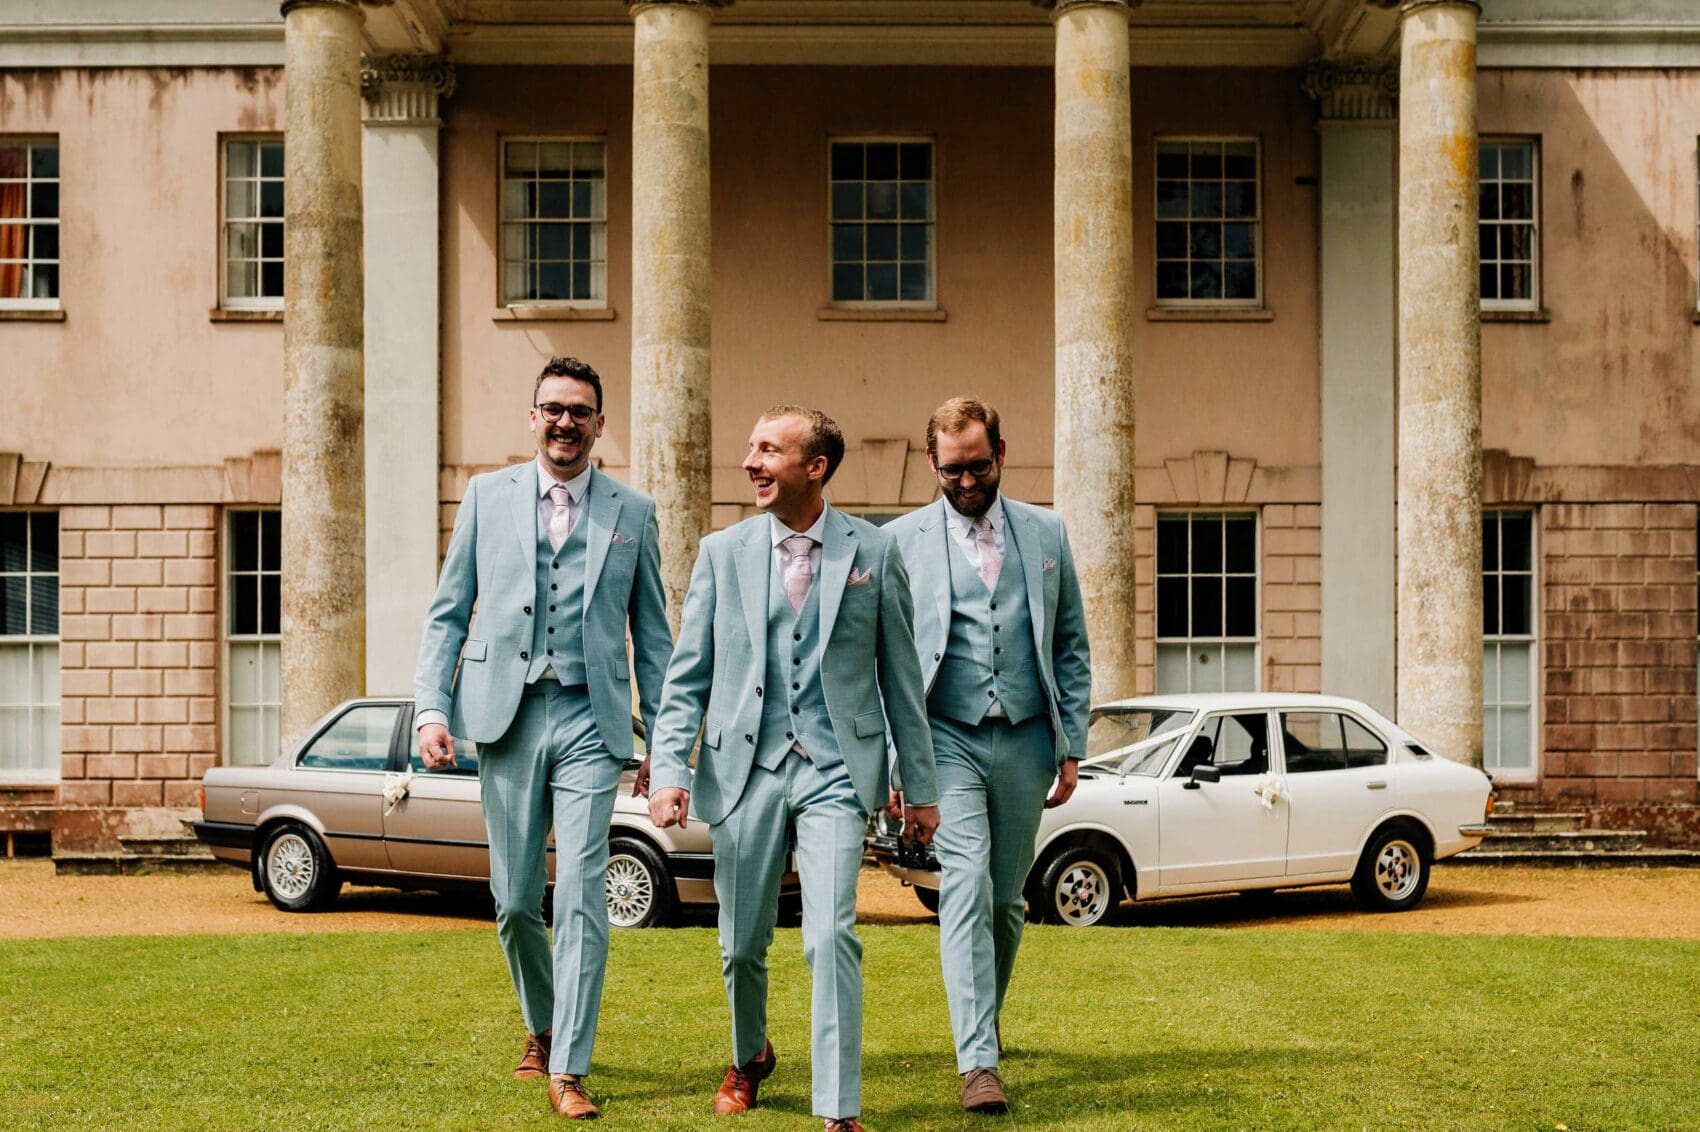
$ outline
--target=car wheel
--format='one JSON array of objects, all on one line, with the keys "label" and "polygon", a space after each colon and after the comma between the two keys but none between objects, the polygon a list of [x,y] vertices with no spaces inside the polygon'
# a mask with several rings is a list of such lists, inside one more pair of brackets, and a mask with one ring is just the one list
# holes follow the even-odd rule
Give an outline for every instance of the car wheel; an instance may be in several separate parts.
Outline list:
[{"label": "car wheel", "polygon": [[1405,828],[1393,827],[1379,832],[1367,846],[1352,880],[1352,890],[1359,902],[1368,910],[1386,912],[1407,910],[1416,906],[1424,896],[1429,879],[1430,863],[1420,844]]},{"label": "car wheel", "polygon": [[605,891],[610,925],[620,928],[638,928],[656,926],[671,922],[676,904],[676,895],[673,880],[661,855],[646,843],[635,839],[619,838],[611,840],[605,878]]},{"label": "car wheel", "polygon": [[325,908],[335,901],[343,883],[337,869],[321,839],[306,826],[287,821],[275,827],[265,837],[260,853],[260,877],[265,894],[278,909],[291,912],[303,912]]},{"label": "car wheel", "polygon": [[939,890],[915,884],[913,888],[919,901],[928,912],[937,914],[939,910]]},{"label": "car wheel", "polygon": [[1118,903],[1121,887],[1116,863],[1099,850],[1088,846],[1077,846],[1063,851],[1049,861],[1041,875],[1036,905],[1041,922],[1082,927],[1106,923]]}]

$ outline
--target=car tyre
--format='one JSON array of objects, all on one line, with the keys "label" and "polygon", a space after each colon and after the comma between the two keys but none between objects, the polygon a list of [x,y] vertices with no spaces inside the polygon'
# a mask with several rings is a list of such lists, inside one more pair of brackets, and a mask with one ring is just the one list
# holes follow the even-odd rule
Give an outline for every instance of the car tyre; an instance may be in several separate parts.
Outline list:
[{"label": "car tyre", "polygon": [[936,915],[939,911],[939,890],[915,884],[913,888],[917,898],[927,911]]},{"label": "car tyre", "polygon": [[323,842],[310,828],[295,822],[285,822],[271,828],[261,844],[259,872],[263,890],[270,901],[282,911],[305,912],[325,909],[336,900],[342,885],[340,873]]},{"label": "car tyre", "polygon": [[1041,873],[1037,892],[1029,899],[1041,922],[1082,927],[1106,924],[1119,902],[1122,889],[1117,863],[1099,849],[1089,846],[1076,846],[1064,850],[1049,860]]},{"label": "car tyre", "polygon": [[610,925],[619,928],[638,928],[660,926],[673,922],[677,903],[674,881],[664,859],[651,845],[635,838],[615,838],[610,841],[608,863],[605,875],[605,890]]},{"label": "car tyre", "polygon": [[1378,831],[1365,849],[1351,883],[1354,896],[1366,910],[1380,912],[1406,911],[1416,906],[1423,898],[1429,881],[1431,863],[1420,841],[1406,827],[1394,826]]}]

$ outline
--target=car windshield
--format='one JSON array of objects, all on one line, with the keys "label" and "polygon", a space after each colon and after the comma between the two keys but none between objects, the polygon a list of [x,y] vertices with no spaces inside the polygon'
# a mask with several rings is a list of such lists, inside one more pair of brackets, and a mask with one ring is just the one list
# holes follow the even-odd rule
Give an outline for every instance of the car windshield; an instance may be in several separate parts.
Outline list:
[{"label": "car windshield", "polygon": [[1131,708],[1127,709],[1101,709],[1092,713],[1087,740],[1087,754],[1082,766],[1118,773],[1154,776],[1160,772],[1178,740],[1196,715],[1189,709],[1159,708]]}]

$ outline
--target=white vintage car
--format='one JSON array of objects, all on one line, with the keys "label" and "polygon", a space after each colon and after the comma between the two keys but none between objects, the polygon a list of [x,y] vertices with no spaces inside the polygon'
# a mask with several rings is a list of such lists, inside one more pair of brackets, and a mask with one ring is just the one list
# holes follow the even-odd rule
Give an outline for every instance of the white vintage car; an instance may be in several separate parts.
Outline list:
[{"label": "white vintage car", "polygon": [[[1081,926],[1104,922],[1125,893],[1136,900],[1350,882],[1359,902],[1376,911],[1405,911],[1423,899],[1432,862],[1476,846],[1491,829],[1492,784],[1481,771],[1434,756],[1399,726],[1359,701],[1315,694],[1228,693],[1153,696],[1114,702],[1094,709],[1078,789],[1067,804],[1044,812],[1026,892],[1030,918]],[[869,848],[887,870],[915,888],[925,906],[937,910],[937,861],[917,846],[899,845],[896,824],[882,817],[870,832]]]}]

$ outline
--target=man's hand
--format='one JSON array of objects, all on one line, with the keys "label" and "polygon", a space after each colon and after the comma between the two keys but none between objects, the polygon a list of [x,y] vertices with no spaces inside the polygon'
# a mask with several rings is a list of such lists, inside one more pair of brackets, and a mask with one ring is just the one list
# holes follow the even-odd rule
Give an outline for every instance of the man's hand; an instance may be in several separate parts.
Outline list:
[{"label": "man's hand", "polygon": [[454,743],[446,727],[440,724],[432,723],[420,727],[418,734],[418,750],[426,768],[434,771],[456,766]]},{"label": "man's hand", "polygon": [[651,758],[647,752],[635,777],[632,796],[647,798],[650,792]]},{"label": "man's hand", "polygon": [[940,820],[938,805],[920,806],[903,805],[904,837],[908,840],[926,844],[931,842]]},{"label": "man's hand", "polygon": [[1056,807],[1068,801],[1076,789],[1078,777],[1078,759],[1064,759],[1060,767],[1055,786],[1044,804],[1044,808],[1048,809]]},{"label": "man's hand", "polygon": [[888,802],[884,812],[894,819],[903,819],[903,795],[901,791],[896,789],[889,789]]},{"label": "man's hand", "polygon": [[652,822],[659,828],[666,828],[677,823],[682,830],[687,827],[689,792],[680,788],[669,787],[649,795],[649,811]]}]

